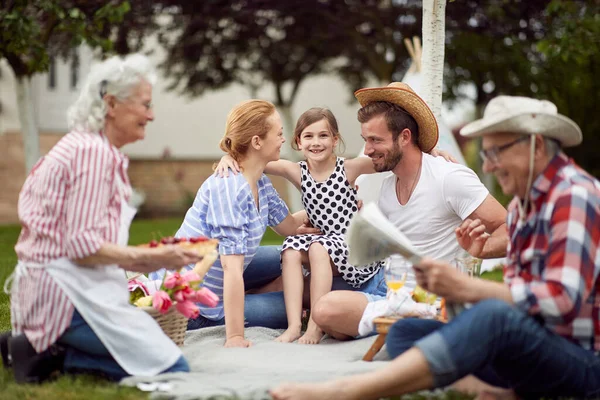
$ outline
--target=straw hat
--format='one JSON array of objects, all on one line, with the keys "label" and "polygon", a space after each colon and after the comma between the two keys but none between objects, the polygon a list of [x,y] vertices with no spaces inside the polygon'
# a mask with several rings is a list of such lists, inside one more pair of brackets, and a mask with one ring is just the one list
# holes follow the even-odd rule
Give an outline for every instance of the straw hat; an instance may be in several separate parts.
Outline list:
[{"label": "straw hat", "polygon": [[570,119],[562,115],[558,114],[556,105],[549,101],[517,96],[499,96],[492,99],[488,104],[484,112],[483,118],[469,123],[461,129],[460,134],[466,137],[477,137],[494,133],[516,133],[533,135],[537,134],[558,140],[563,147],[576,146],[582,142],[582,133],[578,125]]},{"label": "straw hat", "polygon": [[373,102],[382,101],[393,103],[400,106],[410,114],[415,120],[419,129],[419,146],[421,150],[426,153],[430,152],[436,145],[439,137],[437,122],[433,113],[423,99],[417,95],[413,89],[407,84],[399,82],[394,82],[385,87],[360,89],[354,93],[356,98],[363,107]]}]

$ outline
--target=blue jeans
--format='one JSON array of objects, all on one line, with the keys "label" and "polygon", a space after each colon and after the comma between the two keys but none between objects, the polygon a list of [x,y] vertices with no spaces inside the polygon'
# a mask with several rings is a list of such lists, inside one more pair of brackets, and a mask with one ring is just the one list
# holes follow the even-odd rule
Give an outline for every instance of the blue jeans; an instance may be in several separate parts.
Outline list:
[{"label": "blue jeans", "polygon": [[[67,373],[72,372],[83,372],[95,374],[103,376],[108,379],[117,381],[130,375],[119,365],[99,339],[77,310],[74,310],[71,324],[57,342],[66,347],[66,352],[64,364],[64,369]],[[178,372],[189,372],[190,368],[185,358],[182,355],[172,366],[161,373]]]},{"label": "blue jeans", "polygon": [[386,344],[391,357],[396,357],[414,345],[422,351],[429,364],[435,387],[445,386],[467,375],[471,374],[490,384],[514,389],[522,397],[600,397],[600,356],[557,335],[523,312],[499,300],[486,300],[461,313],[448,324],[427,320],[407,319],[399,321],[392,326],[387,336]]},{"label": "blue jeans", "polygon": [[[245,327],[260,326],[275,329],[287,329],[287,316],[285,308],[284,296],[282,291],[245,295],[244,309]],[[260,246],[255,255],[243,274],[245,289],[248,290],[262,287],[282,275],[280,261],[281,246]],[[356,289],[347,284],[341,277],[337,276],[333,278],[332,290],[358,290],[373,294],[385,296],[386,288],[383,273],[383,267],[375,276],[363,284],[360,289]],[[188,320],[188,330],[192,330],[225,324],[225,317],[218,320],[211,320],[199,315],[199,318]]]}]

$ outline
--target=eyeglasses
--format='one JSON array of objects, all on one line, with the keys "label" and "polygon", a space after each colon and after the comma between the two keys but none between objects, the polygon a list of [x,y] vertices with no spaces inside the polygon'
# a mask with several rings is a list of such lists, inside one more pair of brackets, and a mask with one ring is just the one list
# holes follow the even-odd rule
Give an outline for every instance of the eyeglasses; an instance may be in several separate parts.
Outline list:
[{"label": "eyeglasses", "polygon": [[490,163],[497,164],[499,161],[499,157],[500,153],[509,148],[522,141],[529,140],[529,136],[521,136],[521,137],[513,141],[503,145],[499,146],[494,146],[488,149],[484,149],[480,150],[479,154],[482,160],[492,162]]}]

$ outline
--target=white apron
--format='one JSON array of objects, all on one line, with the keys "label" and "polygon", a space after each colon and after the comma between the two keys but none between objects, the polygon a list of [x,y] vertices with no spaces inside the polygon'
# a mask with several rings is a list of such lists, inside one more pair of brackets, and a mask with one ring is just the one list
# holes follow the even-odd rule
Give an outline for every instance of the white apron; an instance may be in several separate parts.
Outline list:
[{"label": "white apron", "polygon": [[[29,267],[43,267],[66,294],[75,307],[121,367],[128,373],[135,376],[153,376],[172,366],[182,355],[181,350],[168,338],[150,315],[134,306],[129,304],[129,295],[125,271],[116,265],[89,267],[78,266],[65,257],[50,262],[42,266],[28,263],[20,263],[16,268]],[[123,201],[122,205],[118,244],[124,246],[128,243],[129,226],[137,210]]]}]

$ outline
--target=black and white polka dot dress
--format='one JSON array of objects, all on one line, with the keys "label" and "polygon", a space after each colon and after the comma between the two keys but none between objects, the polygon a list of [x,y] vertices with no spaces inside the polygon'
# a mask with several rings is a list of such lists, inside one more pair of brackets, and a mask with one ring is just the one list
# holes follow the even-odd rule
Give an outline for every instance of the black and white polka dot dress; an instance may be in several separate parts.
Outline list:
[{"label": "black and white polka dot dress", "polygon": [[299,162],[301,173],[302,202],[312,225],[320,229],[323,235],[304,235],[290,236],[285,239],[283,246],[283,250],[291,248],[295,250],[302,250],[307,251],[312,243],[318,242],[327,250],[332,261],[345,281],[353,287],[358,288],[375,274],[382,265],[378,262],[373,263],[363,268],[356,268],[347,262],[348,251],[344,238],[348,224],[352,216],[357,210],[357,192],[348,182],[345,171],[343,158],[337,157],[335,170],[325,182],[316,182],[310,174],[305,161]]}]

